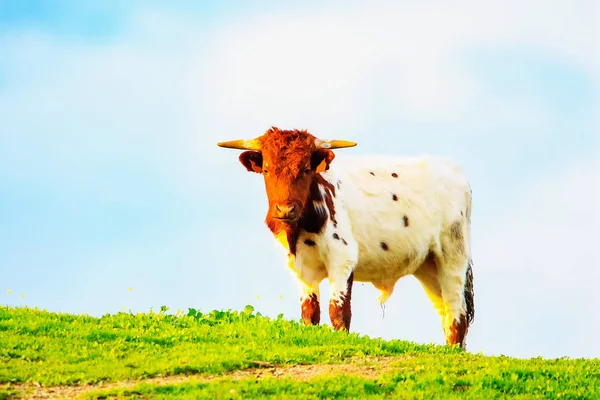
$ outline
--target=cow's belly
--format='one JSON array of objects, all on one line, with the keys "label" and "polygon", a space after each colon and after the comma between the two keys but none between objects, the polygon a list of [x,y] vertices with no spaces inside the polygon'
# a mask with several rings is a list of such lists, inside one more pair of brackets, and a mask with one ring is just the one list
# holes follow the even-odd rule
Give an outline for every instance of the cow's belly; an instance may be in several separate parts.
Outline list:
[{"label": "cow's belly", "polygon": [[[371,220],[379,222],[355,227],[353,236],[359,247],[358,261],[356,266],[354,280],[364,282],[371,282],[377,287],[386,287],[394,284],[401,277],[412,274],[420,267],[427,256],[432,246],[437,240],[434,227],[428,226],[415,218],[409,221],[409,225],[405,227],[404,215],[388,215],[384,217],[377,215],[373,215]],[[371,227],[365,230],[366,226]]]},{"label": "cow's belly", "polygon": [[367,282],[373,284],[374,287],[380,291],[379,301],[382,305],[391,295],[398,280],[407,275],[413,274],[420,268],[429,253],[429,244],[425,243],[418,245],[409,240],[403,240],[398,239],[385,242],[386,246],[385,250],[379,242],[377,246],[373,246],[359,242],[360,251],[357,264],[354,271],[354,280],[357,282]]},{"label": "cow's belly", "polygon": [[412,274],[421,266],[428,253],[420,254],[399,252],[396,254],[391,254],[384,257],[371,253],[369,254],[361,253],[355,269],[354,280],[362,282],[370,282],[377,286],[392,284],[402,277],[408,275]]}]

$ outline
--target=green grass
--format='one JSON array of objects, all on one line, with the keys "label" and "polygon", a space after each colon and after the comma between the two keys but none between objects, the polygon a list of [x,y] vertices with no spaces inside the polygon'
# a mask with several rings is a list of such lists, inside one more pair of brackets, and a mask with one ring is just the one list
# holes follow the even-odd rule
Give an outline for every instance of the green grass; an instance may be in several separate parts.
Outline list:
[{"label": "green grass", "polygon": [[[338,364],[369,356],[411,356],[397,359],[369,376],[360,373],[319,375],[302,381],[287,377],[256,379],[252,374],[237,380],[225,376],[203,381],[194,379],[184,383],[162,385],[141,383],[134,388],[103,390],[101,397],[111,395],[123,398],[264,398],[270,396],[281,398],[345,398],[359,395],[364,398],[449,398],[453,397],[494,398],[600,398],[600,359],[523,360],[504,357],[488,357],[466,353],[458,349],[434,345],[421,345],[399,340],[387,341],[332,330],[327,326],[307,327],[297,322],[263,317],[249,306],[243,312],[215,311],[205,314],[192,309],[187,315],[171,315],[164,313],[131,314],[123,313],[95,318],[87,316],[51,313],[35,309],[0,306],[0,386],[0,399],[18,397],[17,389],[36,382],[44,386],[101,383],[172,375],[215,374],[250,368],[258,361],[281,365],[314,364]],[[86,393],[88,397],[97,398],[99,394]]]},{"label": "green grass", "polygon": [[381,399],[400,398],[467,398],[488,399],[512,397],[526,399],[534,398],[597,399],[597,392],[590,392],[591,381],[586,388],[578,378],[554,379],[554,373],[542,368],[540,372],[514,377],[512,372],[495,369],[491,366],[472,375],[466,374],[454,366],[442,370],[443,376],[433,361],[428,371],[419,373],[406,366],[402,371],[390,373],[383,372],[379,378],[375,379],[343,375],[332,377],[322,377],[303,382],[288,378],[269,378],[257,382],[254,378],[235,381],[224,379],[208,383],[190,383],[163,386],[149,385],[138,385],[135,389],[97,392],[86,396],[92,398],[113,396],[119,398],[171,398],[192,399],[196,398],[227,399],[262,399],[270,396],[293,399],[300,398],[312,399],[353,398]]}]

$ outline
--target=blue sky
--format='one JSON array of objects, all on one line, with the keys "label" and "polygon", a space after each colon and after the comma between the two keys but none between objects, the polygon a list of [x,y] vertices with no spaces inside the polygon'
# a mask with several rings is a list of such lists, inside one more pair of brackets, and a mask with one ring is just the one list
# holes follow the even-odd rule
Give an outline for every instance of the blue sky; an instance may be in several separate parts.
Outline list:
[{"label": "blue sky", "polygon": [[[600,58],[594,16],[599,10],[590,0],[549,5],[545,2],[463,2],[452,7],[438,2],[416,3],[306,2],[284,5],[279,2],[187,2],[52,2],[6,1],[0,9],[0,303],[98,315],[126,310],[144,311],[166,305],[174,309],[239,309],[250,303],[264,314],[299,319],[296,287],[263,221],[267,206],[262,181],[239,166],[236,152],[216,148],[216,141],[257,136],[272,125],[288,128],[306,128],[319,137],[356,140],[360,145],[342,154],[437,154],[453,157],[469,174],[474,192],[473,255],[475,261],[476,321],[469,335],[470,351],[526,357],[600,357],[597,283],[600,278],[600,259],[595,250],[600,211],[599,114]],[[417,282],[410,277],[400,281],[383,317],[371,285],[356,285],[353,328],[366,335],[442,343],[439,319]]]}]

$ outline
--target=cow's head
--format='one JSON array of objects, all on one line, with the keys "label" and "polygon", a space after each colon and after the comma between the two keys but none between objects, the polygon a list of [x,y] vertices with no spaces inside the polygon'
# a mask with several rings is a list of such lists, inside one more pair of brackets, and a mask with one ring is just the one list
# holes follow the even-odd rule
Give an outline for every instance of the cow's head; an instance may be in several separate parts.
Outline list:
[{"label": "cow's head", "polygon": [[315,175],[328,169],[335,156],[331,149],[356,146],[354,142],[338,140],[327,141],[319,139],[304,130],[283,130],[273,127],[260,137],[249,140],[237,140],[217,143],[221,147],[247,150],[240,154],[239,159],[242,164],[248,171],[263,174],[269,205],[268,218],[285,223],[294,223],[301,216],[310,194],[310,186]]}]

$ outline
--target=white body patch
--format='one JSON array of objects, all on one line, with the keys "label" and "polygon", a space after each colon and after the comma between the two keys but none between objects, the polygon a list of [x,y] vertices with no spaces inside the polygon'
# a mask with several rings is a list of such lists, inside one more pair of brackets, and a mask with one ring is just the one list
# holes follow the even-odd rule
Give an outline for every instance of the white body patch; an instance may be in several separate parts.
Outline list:
[{"label": "white body patch", "polygon": [[[354,272],[354,281],[369,282],[381,291],[380,302],[385,302],[391,294],[398,279],[412,273],[420,280],[433,303],[445,320],[445,328],[464,313],[463,287],[470,256],[470,225],[471,191],[467,178],[458,166],[446,159],[430,157],[400,158],[378,156],[374,157],[336,157],[329,170],[320,174],[335,187],[334,203],[336,227],[329,218],[320,234],[301,232],[298,240],[296,256],[289,256],[288,264],[298,279],[304,297],[318,292],[318,285],[325,277],[330,280],[333,301],[339,302],[345,291],[348,277]],[[324,201],[314,201],[315,210],[329,214]],[[314,241],[313,247],[304,243],[306,239]],[[323,197],[328,195],[320,186]],[[427,263],[433,259],[435,264]]]}]

